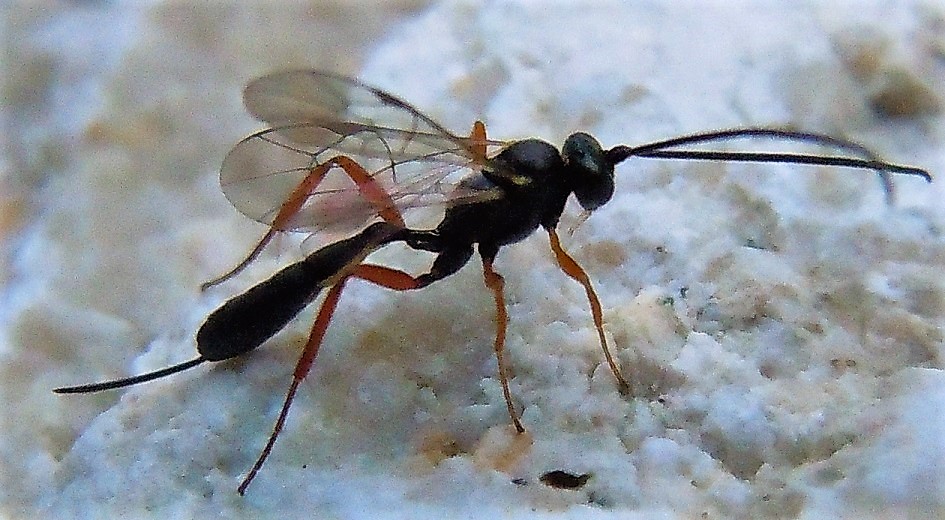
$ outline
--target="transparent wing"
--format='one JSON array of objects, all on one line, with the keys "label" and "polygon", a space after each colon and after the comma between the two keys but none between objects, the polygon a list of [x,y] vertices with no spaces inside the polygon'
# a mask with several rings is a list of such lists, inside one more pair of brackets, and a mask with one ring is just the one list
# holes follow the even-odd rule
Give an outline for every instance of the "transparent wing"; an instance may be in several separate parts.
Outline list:
[{"label": "transparent wing", "polygon": [[[244,102],[253,116],[273,126],[241,140],[225,158],[221,171],[221,188],[228,199],[242,214],[270,226],[283,204],[314,168],[339,155],[345,155],[357,161],[387,193],[402,212],[416,207],[477,201],[498,196],[498,191],[455,187],[458,181],[473,167],[489,161],[476,151],[483,143],[488,147],[504,146],[499,140],[476,143],[470,138],[455,135],[404,101],[353,79],[319,71],[290,71],[262,77],[250,83],[244,91]],[[311,231],[330,229],[343,232],[358,227],[377,217],[377,209],[361,197],[356,185],[337,167],[307,197],[301,209],[279,229]]]}]

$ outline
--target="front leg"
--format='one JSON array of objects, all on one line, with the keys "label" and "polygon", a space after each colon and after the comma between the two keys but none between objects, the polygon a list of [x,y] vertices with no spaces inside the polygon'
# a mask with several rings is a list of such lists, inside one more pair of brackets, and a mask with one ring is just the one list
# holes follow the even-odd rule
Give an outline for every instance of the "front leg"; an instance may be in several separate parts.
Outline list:
[{"label": "front leg", "polygon": [[556,231],[553,227],[546,228],[549,235],[551,248],[555,256],[556,261],[560,269],[571,278],[577,281],[584,287],[590,306],[594,323],[605,358],[617,382],[619,391],[623,395],[630,395],[630,386],[621,373],[608,347],[604,331],[601,304],[588,276],[584,270],[562,247]]}]

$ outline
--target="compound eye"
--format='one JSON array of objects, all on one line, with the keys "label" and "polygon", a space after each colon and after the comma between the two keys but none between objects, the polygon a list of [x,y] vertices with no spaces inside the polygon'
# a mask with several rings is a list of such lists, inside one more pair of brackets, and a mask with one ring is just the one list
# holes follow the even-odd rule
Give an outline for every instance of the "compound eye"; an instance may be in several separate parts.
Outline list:
[{"label": "compound eye", "polygon": [[585,133],[575,133],[567,138],[562,148],[562,156],[568,170],[574,194],[583,208],[589,211],[596,209],[610,200],[614,190],[614,165],[607,160],[605,152],[596,139]]}]

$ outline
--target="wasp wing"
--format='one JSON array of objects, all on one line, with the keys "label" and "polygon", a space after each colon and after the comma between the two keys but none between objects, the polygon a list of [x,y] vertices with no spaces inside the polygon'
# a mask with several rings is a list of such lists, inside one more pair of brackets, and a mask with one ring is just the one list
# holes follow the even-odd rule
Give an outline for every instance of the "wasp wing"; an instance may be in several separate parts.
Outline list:
[{"label": "wasp wing", "polygon": [[[389,94],[354,79],[318,71],[290,71],[262,77],[250,83],[244,93],[244,102],[251,114],[273,126],[245,138],[232,149],[223,162],[220,182],[225,195],[237,209],[252,219],[271,225],[284,202],[314,168],[339,155],[345,155],[359,163],[388,194],[401,211],[416,207],[476,201],[500,196],[496,190],[453,189],[470,167],[488,162],[478,150],[484,146],[502,146],[499,141],[475,142],[470,138],[455,135],[409,104]],[[341,232],[360,227],[377,216],[377,209],[361,197],[353,182],[340,171],[332,172],[309,194],[301,209],[279,229],[310,231],[329,229]]]}]

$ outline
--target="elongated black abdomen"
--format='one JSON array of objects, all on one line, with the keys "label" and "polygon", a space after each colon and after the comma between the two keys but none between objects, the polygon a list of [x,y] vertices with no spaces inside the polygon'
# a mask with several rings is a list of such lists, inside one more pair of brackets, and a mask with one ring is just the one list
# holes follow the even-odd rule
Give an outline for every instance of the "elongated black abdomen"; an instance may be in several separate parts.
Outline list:
[{"label": "elongated black abdomen", "polygon": [[321,289],[336,282],[341,272],[347,268],[360,263],[366,256],[379,247],[396,239],[400,228],[383,222],[374,224],[355,236],[326,246],[310,255],[305,259],[281,270],[271,277],[228,301],[209,316],[196,335],[197,350],[203,358],[209,361],[219,361],[240,355],[253,350],[275,334],[317,297]]},{"label": "elongated black abdomen", "polygon": [[229,300],[209,316],[196,334],[197,350],[208,361],[217,361],[230,358],[247,352],[260,345],[280,330],[317,296],[321,288],[319,276],[301,261],[283,269],[267,280],[253,287],[244,293]]}]

